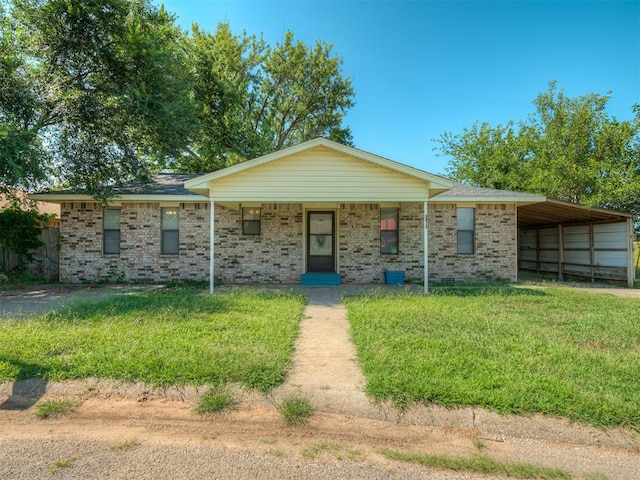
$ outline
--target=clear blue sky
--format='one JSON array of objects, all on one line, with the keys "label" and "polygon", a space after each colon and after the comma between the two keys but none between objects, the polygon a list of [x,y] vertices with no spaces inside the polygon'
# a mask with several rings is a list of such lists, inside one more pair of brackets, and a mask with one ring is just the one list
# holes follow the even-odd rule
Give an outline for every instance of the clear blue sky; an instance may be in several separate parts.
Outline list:
[{"label": "clear blue sky", "polygon": [[443,173],[448,160],[434,153],[435,138],[445,131],[457,133],[477,120],[495,124],[523,118],[533,111],[532,101],[554,78],[568,96],[613,91],[608,113],[622,120],[631,119],[631,105],[640,102],[640,1],[473,1],[278,1],[242,1],[172,0],[163,2],[167,10],[178,15],[178,21],[186,29],[194,22],[212,33],[219,22],[228,22],[235,33],[262,34],[271,45],[281,41],[285,31],[290,30],[305,43],[312,44],[318,39],[334,44],[334,53],[344,58],[344,73],[352,78],[356,103],[346,118],[345,124],[351,127],[356,147],[433,173]]}]

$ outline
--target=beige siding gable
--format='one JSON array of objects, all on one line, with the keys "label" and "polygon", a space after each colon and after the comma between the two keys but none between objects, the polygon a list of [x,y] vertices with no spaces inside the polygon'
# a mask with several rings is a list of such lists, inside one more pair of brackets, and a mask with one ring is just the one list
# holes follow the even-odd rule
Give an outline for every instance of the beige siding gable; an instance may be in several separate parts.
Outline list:
[{"label": "beige siding gable", "polygon": [[242,171],[235,174],[209,181],[212,198],[217,201],[308,201],[374,202],[381,201],[419,201],[428,199],[429,182],[394,171],[325,147],[317,147]]}]

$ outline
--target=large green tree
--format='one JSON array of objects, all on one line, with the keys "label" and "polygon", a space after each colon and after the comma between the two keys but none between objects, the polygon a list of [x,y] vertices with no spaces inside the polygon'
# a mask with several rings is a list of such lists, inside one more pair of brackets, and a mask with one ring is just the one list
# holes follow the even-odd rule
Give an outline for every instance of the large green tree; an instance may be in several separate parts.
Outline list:
[{"label": "large green tree", "polygon": [[0,186],[30,188],[55,176],[55,181],[76,187],[83,187],[100,197],[107,197],[119,182],[135,177],[145,177],[153,167],[161,168],[168,158],[182,156],[191,126],[190,84],[182,33],[175,23],[172,15],[144,0],[3,0],[0,4],[0,21],[3,25],[0,46]]},{"label": "large green tree", "polygon": [[453,179],[472,186],[533,192],[568,201],[616,209],[640,216],[640,105],[633,106],[634,119],[621,121],[611,117],[605,109],[611,95],[589,94],[577,97],[568,97],[551,81],[548,90],[534,99],[535,111],[527,119],[509,122],[505,125],[492,126],[487,123],[475,124],[460,134],[444,133],[438,138],[440,152],[451,157],[447,173]]},{"label": "large green tree", "polygon": [[173,15],[145,0],[0,0],[0,75],[0,190],[31,189],[49,182],[87,190],[103,200],[110,196],[117,185],[132,178],[146,178],[150,172],[166,168],[184,172],[208,172],[321,135],[350,145],[351,131],[341,124],[347,111],[353,104],[353,89],[349,78],[342,74],[342,59],[334,55],[331,46],[320,41],[309,47],[286,32],[282,42],[272,47],[254,35],[233,35],[228,24],[220,24],[213,35],[195,25],[190,36],[178,29]]},{"label": "large green tree", "polygon": [[283,41],[272,47],[255,35],[234,35],[227,23],[220,23],[213,35],[194,26],[186,48],[189,53],[194,84],[193,97],[197,110],[198,120],[188,152],[173,167],[184,172],[211,171],[319,136],[325,136],[342,143],[352,144],[351,131],[342,125],[343,118],[353,103],[353,89],[350,79],[342,73],[342,58],[333,55],[331,45],[318,40],[312,47],[295,38],[292,32],[286,32]]}]

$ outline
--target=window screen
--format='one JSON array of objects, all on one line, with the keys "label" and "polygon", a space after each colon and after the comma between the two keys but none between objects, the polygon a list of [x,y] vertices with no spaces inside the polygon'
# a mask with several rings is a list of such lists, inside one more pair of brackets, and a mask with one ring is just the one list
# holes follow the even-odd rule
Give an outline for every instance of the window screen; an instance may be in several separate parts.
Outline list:
[{"label": "window screen", "polygon": [[380,208],[380,254],[398,254],[399,234],[399,212],[398,208]]},{"label": "window screen", "polygon": [[162,233],[161,244],[161,250],[162,254],[173,254],[175,255],[179,253],[179,211],[177,207],[165,207],[161,209],[161,229]]},{"label": "window screen", "polygon": [[120,249],[121,212],[120,208],[105,208],[103,218],[103,254],[120,254]]},{"label": "window screen", "polygon": [[261,209],[258,207],[242,207],[242,233],[245,235],[260,235],[261,231]]},{"label": "window screen", "polygon": [[475,244],[474,223],[475,225],[475,208],[462,207],[457,209],[457,254],[473,254],[475,250],[474,248]]}]

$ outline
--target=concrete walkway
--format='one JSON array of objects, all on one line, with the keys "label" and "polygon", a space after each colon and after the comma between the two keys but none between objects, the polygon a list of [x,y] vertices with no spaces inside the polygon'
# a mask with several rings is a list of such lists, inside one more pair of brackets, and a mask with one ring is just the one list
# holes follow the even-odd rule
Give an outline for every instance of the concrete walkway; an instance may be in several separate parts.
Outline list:
[{"label": "concrete walkway", "polygon": [[334,287],[307,287],[303,292],[309,299],[300,328],[300,334],[296,343],[292,367],[283,386],[278,389],[277,396],[300,395],[310,400],[315,408],[338,413],[353,413],[355,404],[360,408],[372,408],[371,403],[364,393],[365,380],[356,359],[356,350],[350,339],[350,327],[348,322],[346,309],[340,301],[344,290]]}]

